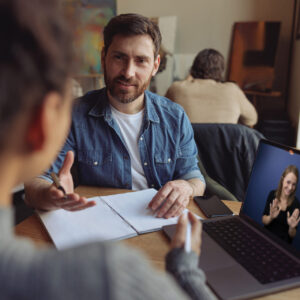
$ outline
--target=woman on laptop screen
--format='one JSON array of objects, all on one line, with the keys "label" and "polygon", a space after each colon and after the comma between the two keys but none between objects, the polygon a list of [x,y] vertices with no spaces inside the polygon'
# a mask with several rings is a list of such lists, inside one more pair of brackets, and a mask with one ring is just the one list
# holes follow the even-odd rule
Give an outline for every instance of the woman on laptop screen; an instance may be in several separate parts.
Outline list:
[{"label": "woman on laptop screen", "polygon": [[266,228],[282,239],[291,244],[296,234],[297,226],[300,220],[299,212],[300,206],[299,202],[295,195],[297,187],[299,176],[299,172],[296,166],[290,164],[284,171],[280,179],[277,189],[270,192],[268,196],[263,214],[262,221]]}]

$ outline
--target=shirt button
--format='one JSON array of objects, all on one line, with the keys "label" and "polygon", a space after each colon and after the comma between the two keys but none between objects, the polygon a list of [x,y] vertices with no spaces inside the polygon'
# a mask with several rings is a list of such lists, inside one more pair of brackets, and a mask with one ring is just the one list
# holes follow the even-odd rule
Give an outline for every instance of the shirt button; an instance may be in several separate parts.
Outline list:
[{"label": "shirt button", "polygon": [[152,189],[154,186],[154,184],[151,184]]},{"label": "shirt button", "polygon": [[143,137],[140,137],[141,142],[143,139]]},{"label": "shirt button", "polygon": [[92,163],[96,166],[99,164],[97,163],[99,162],[95,161]]},{"label": "shirt button", "polygon": [[171,162],[171,160],[172,159],[168,158],[168,162]]},{"label": "shirt button", "polygon": [[147,162],[144,162],[144,165],[147,166],[148,165]]}]

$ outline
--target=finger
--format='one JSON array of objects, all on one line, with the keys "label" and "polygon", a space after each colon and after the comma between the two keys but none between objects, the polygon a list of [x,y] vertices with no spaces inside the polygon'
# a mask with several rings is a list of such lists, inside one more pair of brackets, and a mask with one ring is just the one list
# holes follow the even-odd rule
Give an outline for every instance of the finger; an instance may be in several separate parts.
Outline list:
[{"label": "finger", "polygon": [[148,207],[152,209],[152,210],[156,210],[163,202],[168,196],[172,190],[172,189],[170,185],[166,184],[161,188],[153,198],[148,205]]},{"label": "finger", "polygon": [[168,219],[169,218],[173,217],[178,216],[180,215],[180,211],[183,211],[184,210],[184,206],[177,201],[176,201],[166,213],[165,212],[164,218]]},{"label": "finger", "polygon": [[187,205],[189,201],[190,200],[184,197],[185,196],[180,196],[176,201],[166,213],[164,216],[166,218],[175,217],[181,215],[182,211],[183,212]]},{"label": "finger", "polygon": [[69,193],[65,198],[65,196],[62,198],[53,198],[52,201],[56,206],[61,207],[64,205],[66,205],[77,202],[81,200],[86,201],[86,198],[84,197],[80,197],[80,195],[73,193]]},{"label": "finger", "polygon": [[169,211],[168,214],[170,215],[166,215],[165,218],[171,218],[180,216],[184,211],[186,208],[184,205],[180,205],[177,210],[172,213],[169,214]]},{"label": "finger", "polygon": [[76,205],[65,207],[61,207],[64,209],[70,211],[77,211],[92,207],[96,205],[97,204],[93,201],[87,201],[89,202],[81,203]]},{"label": "finger", "polygon": [[[78,197],[80,198],[76,198],[69,200],[71,201],[63,201],[60,203],[60,207],[66,209],[66,208],[70,208],[74,207],[88,203],[87,199],[83,197]],[[96,202],[94,201],[90,201],[94,203]]]},{"label": "finger", "polygon": [[178,209],[172,217],[176,217],[181,216],[184,212],[186,208],[183,206],[182,207]]},{"label": "finger", "polygon": [[192,243],[191,246],[192,250],[199,255],[200,255],[201,243],[202,225],[202,223],[198,220],[196,216],[190,212],[188,214],[189,220],[191,224],[192,227],[191,232],[192,237],[191,238]]},{"label": "finger", "polygon": [[287,218],[290,218],[290,214],[288,210],[287,214]]},{"label": "finger", "polygon": [[51,185],[49,189],[49,197],[51,202],[53,203],[55,201],[63,201],[61,200],[66,199],[65,194],[59,189],[58,189],[53,185]]},{"label": "finger", "polygon": [[197,218],[194,214],[189,211],[188,216],[192,226],[192,234],[196,233],[195,234],[197,235],[198,233],[200,236],[202,229],[202,224]]},{"label": "finger", "polygon": [[175,210],[175,211],[179,208],[180,204],[180,203],[176,201],[178,200],[180,195],[177,192],[173,191],[171,193],[165,200],[157,212],[157,217],[165,217],[166,214],[173,205],[176,205]]},{"label": "finger", "polygon": [[73,199],[67,198],[59,201],[57,201],[57,205],[61,207],[68,205],[72,205],[73,204],[75,205],[77,203],[82,203],[86,202],[86,199],[84,198],[79,198]]},{"label": "finger", "polygon": [[64,174],[65,174],[69,173],[74,162],[74,153],[72,151],[68,151],[65,157],[62,167],[59,172],[59,177]]},{"label": "finger", "polygon": [[188,220],[186,214],[182,214],[179,219],[176,227],[176,231],[171,243],[171,247],[174,248],[179,248],[183,247],[185,240],[185,236],[187,228],[187,222]]}]

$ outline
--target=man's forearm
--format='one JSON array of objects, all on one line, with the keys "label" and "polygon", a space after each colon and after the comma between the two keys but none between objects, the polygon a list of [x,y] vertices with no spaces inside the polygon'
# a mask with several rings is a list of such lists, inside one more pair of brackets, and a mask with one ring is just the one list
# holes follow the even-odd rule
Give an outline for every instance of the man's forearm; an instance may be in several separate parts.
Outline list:
[{"label": "man's forearm", "polygon": [[25,203],[35,208],[49,210],[54,209],[49,201],[47,193],[48,190],[51,185],[51,183],[43,179],[39,178],[35,178],[29,182],[25,184]]},{"label": "man's forearm", "polygon": [[205,183],[198,178],[193,178],[186,181],[192,186],[193,192],[192,196],[202,196],[204,194],[205,188],[206,187]]}]

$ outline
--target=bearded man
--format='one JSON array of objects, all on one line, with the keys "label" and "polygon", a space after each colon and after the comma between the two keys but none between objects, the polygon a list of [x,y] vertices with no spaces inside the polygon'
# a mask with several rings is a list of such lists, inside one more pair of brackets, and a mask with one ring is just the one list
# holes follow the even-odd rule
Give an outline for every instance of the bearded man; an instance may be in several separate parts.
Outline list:
[{"label": "bearded man", "polygon": [[[73,162],[77,170],[79,184],[84,185],[101,186],[139,190],[153,187],[159,191],[149,204],[149,208],[156,212],[157,217],[169,218],[180,215],[188,204],[191,196],[203,195],[205,188],[205,182],[197,164],[197,150],[190,121],[181,107],[167,99],[146,90],[152,77],[156,75],[160,62],[159,52],[161,40],[159,27],[146,17],[136,14],[122,14],[111,19],[104,29],[104,46],[101,53],[101,60],[104,73],[106,88],[90,92],[78,99],[73,112],[71,131],[63,148],[51,168],[43,175],[26,184],[26,202],[37,208],[48,210],[62,208],[72,211],[86,208],[96,204],[92,201],[89,201],[75,193],[71,169]],[[60,181],[67,194],[67,196],[51,182],[50,172],[55,172],[59,174]]]}]

